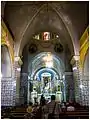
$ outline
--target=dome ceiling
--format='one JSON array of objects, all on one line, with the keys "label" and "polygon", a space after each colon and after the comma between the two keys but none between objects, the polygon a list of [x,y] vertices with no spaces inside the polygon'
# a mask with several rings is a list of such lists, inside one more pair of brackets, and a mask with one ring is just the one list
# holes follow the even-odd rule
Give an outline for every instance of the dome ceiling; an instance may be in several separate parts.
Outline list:
[{"label": "dome ceiling", "polygon": [[14,37],[14,38],[16,45],[15,47],[18,48],[16,54],[21,53],[25,45],[29,42],[33,35],[37,34],[40,32],[48,31],[57,33],[60,37],[61,40],[63,44],[68,44],[71,52],[72,50],[73,52],[73,47],[75,48],[74,44],[78,45],[77,46],[77,47],[76,51],[74,50],[75,53],[79,47],[78,44],[78,41],[88,25],[88,2],[66,2],[44,2],[33,2],[30,1],[26,2],[22,1],[20,2],[5,2],[4,5],[2,1],[2,16],[6,24],[10,30]]}]

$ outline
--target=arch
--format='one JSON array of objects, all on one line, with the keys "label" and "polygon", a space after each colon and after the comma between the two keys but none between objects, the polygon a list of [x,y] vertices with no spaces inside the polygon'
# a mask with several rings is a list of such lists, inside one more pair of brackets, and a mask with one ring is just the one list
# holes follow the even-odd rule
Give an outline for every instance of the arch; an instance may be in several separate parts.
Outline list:
[{"label": "arch", "polygon": [[[32,77],[33,77],[33,80],[38,71],[43,70],[45,68],[46,70],[46,67],[42,67],[37,70],[35,72]],[[58,76],[59,78],[59,73],[53,68],[50,69],[48,68],[50,71],[54,71]]]},{"label": "arch", "polygon": [[[75,31],[69,18],[66,14],[61,11],[63,10],[60,10],[60,14],[58,11],[55,7],[54,5],[50,6],[53,8],[51,9],[54,9],[63,22],[70,36],[71,40],[73,44],[74,51],[74,55],[79,55],[79,44],[77,36],[75,33]],[[56,7],[57,7],[57,6],[56,5]]]},{"label": "arch", "polygon": [[[71,46],[71,51],[73,55],[76,54],[78,55],[79,54],[77,49],[76,51],[77,48],[78,50],[79,45],[78,47],[76,35],[74,35],[74,33],[72,29],[74,29],[72,27],[72,23],[67,24],[66,20],[65,22],[65,16],[67,15],[61,16],[63,15],[59,15],[62,13],[58,13],[58,12],[55,8],[55,6],[53,6],[53,9],[51,5],[49,5],[52,9],[52,10],[56,11],[55,12],[58,16],[60,20],[61,20],[64,27],[67,33],[69,38],[73,40],[70,41],[75,41],[73,43],[71,42],[73,44],[72,48]],[[22,52],[22,49],[24,49],[20,47],[22,46],[23,48],[26,43],[25,44],[25,40],[26,42],[29,40],[26,41],[26,38],[25,38],[27,35],[28,33],[30,35],[31,33],[31,37],[32,36],[30,28],[31,28],[32,30],[31,25],[34,20],[34,18],[35,20],[42,9],[43,11],[43,9],[45,5],[46,4],[42,5],[39,9],[34,15],[30,21],[28,23],[21,36],[20,40],[20,44],[18,44],[18,46],[17,53],[15,54],[20,54],[21,56]],[[76,46],[73,46],[75,45],[76,43]]]},{"label": "arch", "polygon": [[[55,65],[51,68],[54,69],[55,71],[58,71],[59,74],[59,77],[65,71],[65,67],[63,61],[57,56],[56,55],[50,52],[42,52],[33,57],[32,60],[29,63],[28,71],[31,73],[31,76],[33,76],[36,71],[42,68],[42,65],[44,68],[45,66],[43,66],[43,63],[45,63],[42,58],[48,54],[49,53],[52,55],[53,63]],[[30,66],[32,68],[32,71],[31,72],[29,71]],[[33,75],[32,74],[33,74]]]}]

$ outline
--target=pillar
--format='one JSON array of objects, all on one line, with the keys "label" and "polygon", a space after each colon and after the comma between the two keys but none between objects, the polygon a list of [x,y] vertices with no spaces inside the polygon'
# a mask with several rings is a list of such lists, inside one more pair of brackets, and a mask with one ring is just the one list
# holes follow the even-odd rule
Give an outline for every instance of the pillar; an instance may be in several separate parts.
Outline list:
[{"label": "pillar", "polygon": [[89,77],[88,76],[84,76],[83,74],[82,82],[81,91],[82,99],[81,103],[82,101],[82,105],[89,106]]},{"label": "pillar", "polygon": [[15,71],[15,75],[16,85],[16,105],[19,105],[20,103],[19,99],[20,101],[20,94],[19,96],[20,90],[20,75],[22,62],[20,58],[21,57],[15,56],[14,67]]},{"label": "pillar", "polygon": [[81,84],[81,78],[82,74],[81,76],[82,72],[81,74],[80,63],[80,56],[73,56],[71,60],[72,67],[73,71],[73,78],[74,82],[75,94],[75,98],[76,102],[80,103],[81,105],[82,101],[82,98],[80,86]]},{"label": "pillar", "polygon": [[74,100],[74,85],[73,76],[72,78],[73,73],[71,72],[66,72],[64,73],[65,77],[65,81],[66,93],[66,98],[67,100],[72,101]]}]

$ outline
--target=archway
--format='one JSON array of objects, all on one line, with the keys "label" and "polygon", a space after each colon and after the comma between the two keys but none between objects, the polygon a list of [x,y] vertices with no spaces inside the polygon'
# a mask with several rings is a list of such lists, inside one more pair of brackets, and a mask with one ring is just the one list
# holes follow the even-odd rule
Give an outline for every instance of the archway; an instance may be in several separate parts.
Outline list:
[{"label": "archway", "polygon": [[[50,96],[54,94],[55,96],[56,94],[56,100],[62,102],[60,101],[66,100],[65,92],[67,91],[65,91],[64,80],[63,75],[65,70],[64,65],[64,64],[60,58],[57,58],[59,57],[55,55],[50,52],[43,52],[39,54],[34,57],[33,58],[30,62],[29,60],[29,64],[28,71],[29,72],[28,79],[28,102],[31,101],[34,103],[34,98],[37,99],[38,103],[40,100],[40,96],[43,94],[46,99],[46,100],[50,99]],[[32,71],[31,69],[32,67]]]}]

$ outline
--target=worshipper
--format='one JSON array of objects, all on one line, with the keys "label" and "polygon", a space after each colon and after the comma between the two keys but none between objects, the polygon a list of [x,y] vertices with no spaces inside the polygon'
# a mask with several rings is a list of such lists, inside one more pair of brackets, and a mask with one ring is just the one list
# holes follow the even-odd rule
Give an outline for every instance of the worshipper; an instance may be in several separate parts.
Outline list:
[{"label": "worshipper", "polygon": [[40,104],[40,105],[37,110],[36,116],[36,120],[37,118],[40,119],[44,119],[45,117],[45,106],[46,108],[45,104],[46,106],[46,101],[43,95],[41,95]]},{"label": "worshipper", "polygon": [[67,107],[67,111],[75,111],[75,108],[72,102],[69,102],[69,105]]},{"label": "worshipper", "polygon": [[66,112],[66,103],[64,101],[61,105],[61,108],[62,112]]},{"label": "worshipper", "polygon": [[45,99],[43,95],[42,93],[40,101],[40,105],[44,104],[42,103],[45,102]]},{"label": "worshipper", "polygon": [[51,98],[51,102],[49,102],[46,106],[48,114],[48,119],[59,119],[59,115],[61,111],[60,104],[59,103],[55,101],[55,95],[52,95]]},{"label": "worshipper", "polygon": [[28,112],[23,116],[27,119],[28,118],[31,118],[31,114],[33,109],[32,108],[32,102],[29,102],[29,105],[26,110]]},{"label": "worshipper", "polygon": [[28,108],[27,107],[27,112],[30,113],[32,112],[32,102],[30,102]]}]

